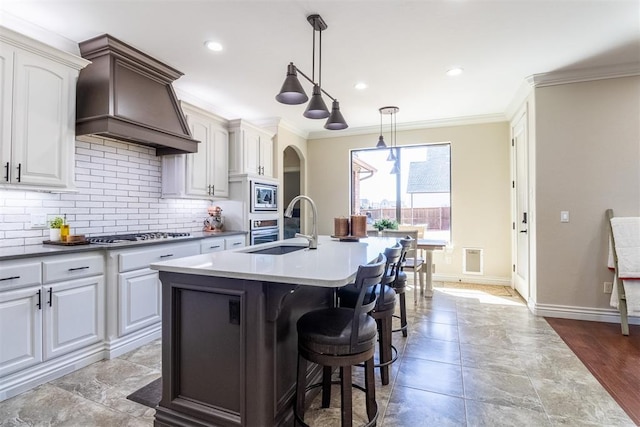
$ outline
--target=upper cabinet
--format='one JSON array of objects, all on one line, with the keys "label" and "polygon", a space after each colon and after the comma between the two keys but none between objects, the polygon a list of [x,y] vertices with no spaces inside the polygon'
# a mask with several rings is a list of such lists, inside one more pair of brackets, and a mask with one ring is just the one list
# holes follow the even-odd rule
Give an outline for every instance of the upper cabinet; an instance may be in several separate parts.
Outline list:
[{"label": "upper cabinet", "polygon": [[229,136],[226,126],[226,121],[192,105],[182,102],[181,105],[186,117],[193,138],[200,141],[197,152],[190,154],[170,155],[162,157],[162,189],[163,197],[192,198],[225,198],[229,196],[228,170],[229,144]]},{"label": "upper cabinet", "polygon": [[86,60],[56,49],[0,26],[0,106],[1,110],[0,129],[1,140],[0,145],[0,188],[16,188],[59,191],[73,189],[75,140],[75,105],[76,83],[79,70],[88,64]]},{"label": "upper cabinet", "polygon": [[230,176],[247,174],[252,175],[258,175],[268,177],[273,177],[273,133],[242,120],[234,120],[229,123],[230,140],[229,173]]}]

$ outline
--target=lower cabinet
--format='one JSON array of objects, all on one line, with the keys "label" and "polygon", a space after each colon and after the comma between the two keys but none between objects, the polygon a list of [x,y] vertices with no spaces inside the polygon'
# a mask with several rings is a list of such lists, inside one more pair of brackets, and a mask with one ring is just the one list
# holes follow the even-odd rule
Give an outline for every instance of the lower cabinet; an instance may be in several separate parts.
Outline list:
[{"label": "lower cabinet", "polygon": [[161,321],[161,297],[158,272],[145,267],[144,269],[118,274],[119,309],[118,318],[118,334],[122,336],[135,331],[157,323]]},{"label": "lower cabinet", "polygon": [[[101,254],[92,256],[62,257],[52,257],[42,263],[42,269],[45,282],[43,285],[14,288],[0,292],[0,335],[3,339],[0,354],[0,377],[31,367],[102,341],[104,337],[104,289],[103,258]],[[31,268],[40,270],[40,263],[30,263]]]}]

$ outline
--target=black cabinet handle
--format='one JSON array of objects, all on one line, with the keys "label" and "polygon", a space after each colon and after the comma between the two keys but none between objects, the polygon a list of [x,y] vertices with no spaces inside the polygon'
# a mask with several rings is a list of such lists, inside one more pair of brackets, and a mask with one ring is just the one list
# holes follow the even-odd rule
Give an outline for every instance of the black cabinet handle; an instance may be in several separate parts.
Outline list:
[{"label": "black cabinet handle", "polygon": [[161,255],[160,258],[172,257],[174,255],[172,254],[167,254],[165,255]]},{"label": "black cabinet handle", "polygon": [[235,246],[243,244],[240,242],[234,242],[232,245]]},{"label": "black cabinet handle", "polygon": [[214,246],[210,246],[210,249],[216,249],[221,247],[220,245],[216,245]]},{"label": "black cabinet handle", "polygon": [[68,271],[75,271],[80,270],[87,269],[91,268],[88,266],[82,266],[84,267],[69,268]]},{"label": "black cabinet handle", "polygon": [[9,182],[9,177],[10,163],[8,162],[6,162],[5,169],[5,181],[8,182]]},{"label": "black cabinet handle", "polygon": [[36,305],[37,305],[38,309],[42,310],[41,309],[41,290],[38,290],[37,293],[38,297],[38,301]]},{"label": "black cabinet handle", "polygon": [[49,297],[48,303],[49,307],[52,307],[52,288],[50,287],[48,291]]},{"label": "black cabinet handle", "polygon": [[1,278],[0,281],[11,280],[15,279],[19,279],[21,276],[10,276],[12,277]]},{"label": "black cabinet handle", "polygon": [[17,169],[18,171],[17,182],[21,182],[21,163],[19,163]]}]

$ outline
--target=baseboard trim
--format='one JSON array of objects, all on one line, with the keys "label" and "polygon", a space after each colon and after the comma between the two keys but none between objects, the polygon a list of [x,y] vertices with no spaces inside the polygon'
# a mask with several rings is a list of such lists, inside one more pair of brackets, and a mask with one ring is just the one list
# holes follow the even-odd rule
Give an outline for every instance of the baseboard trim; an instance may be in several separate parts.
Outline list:
[{"label": "baseboard trim", "polygon": [[[614,309],[607,309],[584,307],[545,304],[533,304],[530,308],[533,313],[538,316],[560,318],[576,320],[593,321],[609,323],[620,323],[620,315],[618,311]],[[629,324],[640,325],[640,317],[628,317]]]},{"label": "baseboard trim", "polygon": [[512,286],[511,282],[511,278],[507,278],[494,276],[468,276],[452,275],[434,274],[432,277],[432,281],[447,282],[458,282],[476,284],[494,285],[501,286]]},{"label": "baseboard trim", "polygon": [[161,325],[160,323],[144,329],[130,334],[124,337],[105,342],[105,349],[104,353],[106,359],[113,359],[151,342],[161,337]]}]

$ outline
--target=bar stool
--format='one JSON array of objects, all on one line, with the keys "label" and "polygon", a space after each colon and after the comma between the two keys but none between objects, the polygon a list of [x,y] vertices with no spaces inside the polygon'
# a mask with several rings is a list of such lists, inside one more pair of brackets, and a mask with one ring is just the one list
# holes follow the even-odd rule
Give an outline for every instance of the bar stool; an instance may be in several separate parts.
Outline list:
[{"label": "bar stool", "polygon": [[[384,254],[387,259],[385,269],[385,273],[381,281],[381,286],[377,293],[377,300],[374,307],[369,314],[376,320],[378,332],[379,352],[379,362],[374,366],[380,368],[381,380],[383,385],[389,384],[389,365],[393,363],[397,358],[397,351],[392,344],[392,325],[393,315],[395,308],[396,294],[391,285],[395,280],[399,265],[402,248],[401,244],[397,244],[390,248],[386,248]],[[353,307],[354,305],[357,293],[353,285],[347,285],[338,291],[339,303],[341,307]]]},{"label": "bar stool", "polygon": [[[366,408],[368,420],[367,426],[375,425],[378,414],[378,408],[375,398],[374,363],[373,358],[375,350],[376,330],[376,322],[367,314],[376,303],[375,292],[384,274],[387,258],[381,253],[373,264],[359,266],[354,285],[359,292],[354,308],[338,307],[315,310],[303,315],[297,322],[298,344],[298,361],[296,395],[296,402],[294,413],[297,422],[306,427],[304,419],[306,393],[313,388],[322,386],[322,408],[330,407],[331,384],[341,384],[341,416],[342,426],[352,426],[352,386],[366,392]],[[323,366],[323,377],[322,382],[307,386],[307,361]],[[362,363],[365,367],[365,388],[352,383],[351,366]],[[332,367],[340,367],[340,381],[331,381]]]},{"label": "bar stool", "polygon": [[400,319],[400,329],[395,329],[391,332],[401,332],[404,337],[408,335],[407,331],[408,327],[407,318],[406,302],[405,289],[406,291],[407,275],[402,269],[406,262],[407,253],[412,248],[412,238],[408,237],[399,240],[399,243],[402,247],[400,259],[395,280],[392,282],[391,286],[399,297],[400,307],[400,316],[395,315],[393,316]]}]

